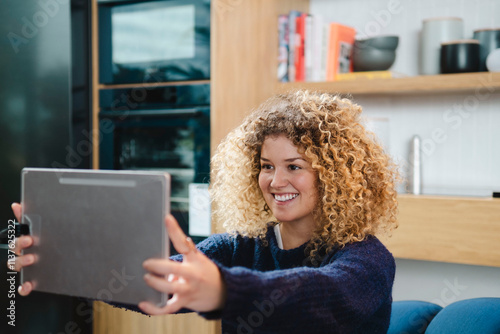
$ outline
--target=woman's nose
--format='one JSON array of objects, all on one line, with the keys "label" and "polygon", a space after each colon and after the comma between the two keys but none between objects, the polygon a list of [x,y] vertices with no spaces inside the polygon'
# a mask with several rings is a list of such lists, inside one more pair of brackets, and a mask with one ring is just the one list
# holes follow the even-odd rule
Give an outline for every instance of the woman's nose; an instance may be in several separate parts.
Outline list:
[{"label": "woman's nose", "polygon": [[276,169],[272,179],[271,182],[270,186],[274,188],[282,188],[288,185],[288,178],[285,172],[280,169]]}]

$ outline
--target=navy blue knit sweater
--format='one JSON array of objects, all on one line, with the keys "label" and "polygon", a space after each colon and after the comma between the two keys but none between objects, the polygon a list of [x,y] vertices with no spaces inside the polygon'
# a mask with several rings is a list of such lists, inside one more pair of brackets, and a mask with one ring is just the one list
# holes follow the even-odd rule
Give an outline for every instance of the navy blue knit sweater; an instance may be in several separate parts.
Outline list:
[{"label": "navy blue knit sweater", "polygon": [[[283,250],[278,247],[273,228],[268,229],[266,237],[269,245],[265,246],[260,240],[225,234],[212,235],[196,246],[217,264],[227,287],[227,299],[223,310],[199,314],[209,319],[222,318],[222,334],[237,334],[298,333],[302,334],[325,333],[365,333],[369,334],[386,333],[389,326],[392,300],[392,288],[395,271],[395,263],[392,255],[376,237],[370,237],[363,241],[346,245],[344,248],[332,251],[326,255],[318,266],[313,266],[308,262],[305,252],[305,244],[295,249]],[[111,305],[141,312],[136,306],[115,303]],[[179,255],[172,258],[181,262],[183,256]],[[180,312],[190,312],[185,309]]]},{"label": "navy blue knit sweater", "polygon": [[395,263],[391,254],[376,237],[369,237],[365,241],[349,244],[342,249],[334,250],[325,256],[319,266],[314,267],[308,263],[304,245],[290,250],[283,250],[278,247],[273,228],[269,228],[267,233],[268,247],[257,239],[230,236],[226,234],[214,235],[197,245],[199,249],[218,264],[227,288],[227,299],[224,309],[219,312],[212,312],[201,314],[208,318],[222,317],[222,333],[386,333],[389,325],[392,297],[392,288],[395,271]]}]

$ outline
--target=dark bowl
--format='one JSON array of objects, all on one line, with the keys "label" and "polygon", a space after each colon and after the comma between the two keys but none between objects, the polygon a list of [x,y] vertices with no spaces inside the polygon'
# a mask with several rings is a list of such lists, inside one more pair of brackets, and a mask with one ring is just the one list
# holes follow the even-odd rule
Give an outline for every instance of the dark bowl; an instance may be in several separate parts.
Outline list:
[{"label": "dark bowl", "polygon": [[356,44],[358,48],[369,47],[380,49],[387,50],[396,50],[398,46],[399,42],[399,36],[389,35],[391,36],[379,36],[360,40],[356,40],[355,46]]},{"label": "dark bowl", "polygon": [[395,60],[396,56],[395,50],[374,48],[369,46],[366,46],[362,48],[354,48],[353,55],[353,69],[355,72],[362,71],[381,71],[388,70],[393,64]]}]

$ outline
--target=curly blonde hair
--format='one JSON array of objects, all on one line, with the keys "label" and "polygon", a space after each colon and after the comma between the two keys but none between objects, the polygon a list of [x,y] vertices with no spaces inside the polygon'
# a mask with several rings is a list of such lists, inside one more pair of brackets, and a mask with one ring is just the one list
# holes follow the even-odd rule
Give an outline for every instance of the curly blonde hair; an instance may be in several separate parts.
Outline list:
[{"label": "curly blonde hair", "polygon": [[316,228],[307,248],[310,258],[316,258],[335,247],[342,247],[348,243],[360,241],[381,231],[388,231],[397,226],[397,205],[395,183],[397,176],[396,168],[370,132],[366,131],[360,121],[361,107],[347,99],[333,94],[304,91],[297,91],[274,96],[262,104],[221,142],[212,160],[211,171],[212,220],[216,224],[222,224],[227,232],[264,240],[269,222],[276,221],[266,203],[258,183],[261,147],[267,136],[284,135],[292,141],[311,164],[318,177],[319,200],[315,212]]}]

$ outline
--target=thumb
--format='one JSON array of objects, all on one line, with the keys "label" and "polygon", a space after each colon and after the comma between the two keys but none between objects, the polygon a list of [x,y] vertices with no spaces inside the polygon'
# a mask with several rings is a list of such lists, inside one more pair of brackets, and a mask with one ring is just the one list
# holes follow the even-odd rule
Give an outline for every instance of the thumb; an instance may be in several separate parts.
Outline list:
[{"label": "thumb", "polygon": [[187,237],[183,231],[180,227],[176,219],[170,214],[166,216],[165,222],[168,234],[168,236],[174,247],[179,253],[185,256],[189,256],[196,251],[196,247],[194,243],[191,238]]},{"label": "thumb", "polygon": [[21,221],[22,211],[22,206],[18,203],[13,203],[11,206],[13,212],[17,220],[18,221],[20,222]]}]

